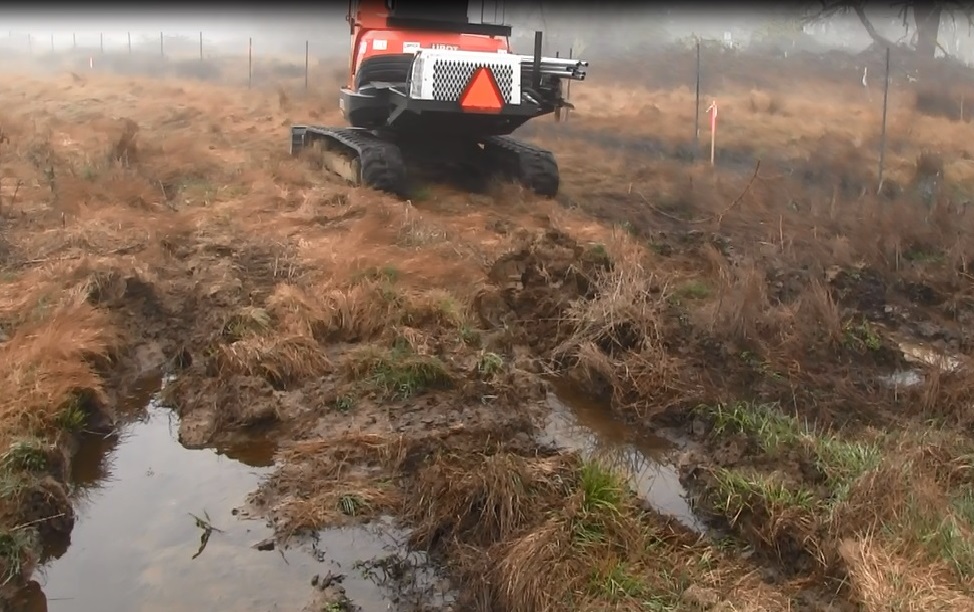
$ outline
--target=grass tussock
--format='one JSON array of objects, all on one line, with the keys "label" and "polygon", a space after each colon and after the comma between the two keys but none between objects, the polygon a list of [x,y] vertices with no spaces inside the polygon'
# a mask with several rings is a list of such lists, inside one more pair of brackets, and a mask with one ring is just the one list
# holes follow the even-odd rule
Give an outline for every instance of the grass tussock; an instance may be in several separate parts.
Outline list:
[{"label": "grass tussock", "polygon": [[288,330],[327,341],[360,342],[370,340],[381,334],[399,318],[405,300],[395,284],[395,275],[363,275],[350,285],[342,286],[326,285],[309,289],[287,284],[278,285],[267,301],[268,310],[280,320]]},{"label": "grass tussock", "polygon": [[974,609],[974,597],[952,586],[949,570],[938,564],[919,563],[914,559],[895,554],[875,538],[868,536],[842,541],[840,551],[849,572],[850,585],[856,599],[868,610],[893,610],[905,612],[920,612],[930,610],[957,611]]},{"label": "grass tussock", "polygon": [[259,336],[251,336],[237,340],[228,345],[220,345],[217,370],[220,376],[229,373],[263,377],[276,387],[282,388],[294,382],[326,374],[331,370],[331,364],[319,343],[312,338],[304,336],[295,336],[283,337],[275,335],[271,337]]},{"label": "grass tussock", "polygon": [[401,502],[401,493],[394,483],[394,476],[406,457],[407,447],[401,438],[368,434],[346,434],[341,436],[298,442],[280,452],[281,468],[270,478],[273,489],[280,491],[301,491],[301,496],[288,495],[280,502],[275,514],[282,517],[277,529],[287,537],[302,530],[318,529],[363,521],[398,508]]},{"label": "grass tussock", "polygon": [[24,431],[41,435],[55,432],[60,424],[82,426],[92,402],[104,404],[103,381],[97,370],[97,360],[103,365],[121,339],[109,315],[82,302],[58,306],[38,320],[18,327],[8,341],[0,344],[0,359],[5,365],[0,375],[0,445],[7,446]]},{"label": "grass tussock", "polygon": [[454,378],[447,366],[442,360],[435,356],[418,354],[406,346],[400,345],[390,350],[373,346],[363,347],[347,357],[343,364],[346,377],[362,386],[364,390],[373,392],[386,399],[406,400],[427,390],[453,386]]},{"label": "grass tussock", "polygon": [[218,343],[217,348],[216,368],[218,375],[231,374],[263,377],[276,387],[281,388],[294,382],[325,374],[331,370],[331,364],[322,347],[312,336],[295,333],[285,334],[275,329],[275,323],[268,311],[260,308],[247,307],[231,315],[223,326],[223,336],[230,343]]},{"label": "grass tussock", "polygon": [[508,539],[537,517],[530,516],[532,497],[544,499],[565,493],[560,483],[576,466],[567,458],[532,459],[510,454],[496,454],[481,457],[480,469],[472,470],[461,461],[440,460],[423,472],[418,488],[419,494],[409,505],[415,510],[410,519],[416,526],[411,537],[416,544],[428,548],[459,538],[472,545],[483,546]]},{"label": "grass tussock", "polygon": [[606,388],[616,405],[629,405],[638,397],[653,397],[659,410],[665,409],[669,402],[685,393],[688,382],[682,375],[681,360],[666,349],[665,340],[669,324],[666,314],[667,303],[673,291],[665,277],[654,275],[644,267],[647,263],[641,250],[627,238],[617,234],[617,244],[602,256],[613,261],[612,267],[596,273],[591,280],[593,297],[571,301],[563,316],[562,325],[572,332],[553,351],[555,359],[570,366],[589,388],[598,390]]},{"label": "grass tussock", "polygon": [[[706,548],[640,508],[622,477],[599,463],[582,461],[575,456],[528,457],[500,452],[477,455],[440,454],[420,472],[406,507],[411,522],[416,525],[411,541],[423,548],[448,553],[453,560],[457,578],[470,585],[463,602],[470,610],[515,609],[528,611],[581,610],[668,610],[723,605],[730,610],[748,600],[755,611],[763,604],[783,602],[782,596],[757,587],[739,567],[732,567],[718,550]],[[727,586],[735,583],[748,589],[748,595]]]},{"label": "grass tussock", "polygon": [[[974,480],[974,447],[962,437],[946,433],[861,434],[853,439],[813,428],[771,406],[741,403],[709,409],[715,439],[741,435],[761,457],[754,467],[716,468],[704,486],[704,506],[723,517],[755,545],[781,559],[805,558],[804,570],[838,576],[848,574],[855,584],[856,596],[871,609],[910,609],[903,597],[923,591],[923,581],[897,583],[897,559],[921,562],[925,572],[941,581],[925,596],[945,598],[934,609],[955,609],[950,602],[967,597],[974,586],[974,501],[968,488]],[[890,558],[891,564],[877,574],[879,558]]]}]

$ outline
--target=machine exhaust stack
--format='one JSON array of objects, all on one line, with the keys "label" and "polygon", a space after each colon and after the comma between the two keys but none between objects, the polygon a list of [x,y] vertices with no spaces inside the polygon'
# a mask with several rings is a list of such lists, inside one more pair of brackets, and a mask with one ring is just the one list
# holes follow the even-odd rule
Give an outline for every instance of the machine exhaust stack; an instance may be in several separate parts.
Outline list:
[{"label": "machine exhaust stack", "polygon": [[532,80],[533,89],[537,90],[540,86],[541,78],[542,36],[544,36],[540,30],[535,32]]}]

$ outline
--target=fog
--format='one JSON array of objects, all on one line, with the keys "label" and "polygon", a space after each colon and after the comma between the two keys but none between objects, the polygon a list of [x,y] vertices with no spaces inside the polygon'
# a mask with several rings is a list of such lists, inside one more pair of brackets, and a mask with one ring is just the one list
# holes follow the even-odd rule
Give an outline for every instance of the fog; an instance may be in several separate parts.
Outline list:
[{"label": "fog", "polygon": [[[846,15],[802,26],[797,9],[785,6],[743,9],[730,5],[696,6],[679,10],[637,5],[547,5],[541,2],[493,3],[486,0],[468,5],[471,21],[503,22],[515,26],[511,44],[521,53],[531,53],[534,29],[545,31],[545,54],[574,52],[591,60],[641,54],[655,46],[688,41],[695,37],[741,48],[760,43],[783,51],[823,52],[838,49],[857,52],[867,48],[872,41],[855,15]],[[1,9],[0,48],[36,54],[78,48],[125,50],[129,45],[159,48],[160,32],[168,40],[199,41],[201,34],[206,55],[245,54],[251,40],[256,54],[303,53],[306,40],[314,57],[344,56],[349,48],[348,27],[345,21],[345,3],[319,8],[252,9],[179,11],[141,9],[127,13],[106,8],[45,10]],[[974,42],[968,29],[945,17],[940,33],[941,46],[962,61],[974,62]],[[913,31],[906,29],[894,10],[880,4],[866,11],[879,33],[894,41],[905,41]]]}]

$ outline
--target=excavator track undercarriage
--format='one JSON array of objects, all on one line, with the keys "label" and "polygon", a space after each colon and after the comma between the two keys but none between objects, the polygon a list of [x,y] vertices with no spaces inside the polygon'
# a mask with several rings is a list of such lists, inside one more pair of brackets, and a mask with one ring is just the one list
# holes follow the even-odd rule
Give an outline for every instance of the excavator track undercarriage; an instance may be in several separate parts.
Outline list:
[{"label": "excavator track undercarriage", "polygon": [[332,128],[317,126],[298,125],[291,128],[291,155],[297,155],[307,150],[314,151],[322,166],[354,185],[362,185],[403,197],[409,197],[410,187],[406,158],[410,159],[410,165],[466,167],[468,172],[476,172],[520,183],[539,195],[551,197],[557,193],[559,185],[559,171],[553,153],[519,141],[508,136],[491,136],[476,140],[425,143],[421,148],[410,142],[397,143],[394,135],[384,135],[380,132],[362,128]]}]

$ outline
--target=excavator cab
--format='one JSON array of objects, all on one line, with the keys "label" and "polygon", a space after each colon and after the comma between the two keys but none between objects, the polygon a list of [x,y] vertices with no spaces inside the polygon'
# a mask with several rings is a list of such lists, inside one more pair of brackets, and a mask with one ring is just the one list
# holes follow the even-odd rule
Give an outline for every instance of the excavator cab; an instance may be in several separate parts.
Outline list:
[{"label": "excavator cab", "polygon": [[371,173],[366,167],[367,149],[386,151],[386,155],[419,159],[437,151],[442,158],[462,158],[474,166],[497,169],[524,182],[541,195],[554,195],[558,185],[557,165],[550,153],[506,137],[527,121],[569,105],[562,95],[563,80],[584,80],[588,63],[582,60],[541,57],[542,34],[536,31],[534,55],[517,55],[510,48],[511,25],[471,22],[466,3],[434,5],[417,0],[351,0],[346,18],[350,27],[349,78],[339,93],[339,106],[352,129],[293,126],[292,131],[292,153],[314,141],[343,152],[345,160],[333,168],[352,182],[363,183],[389,191],[400,192],[406,171]]}]

